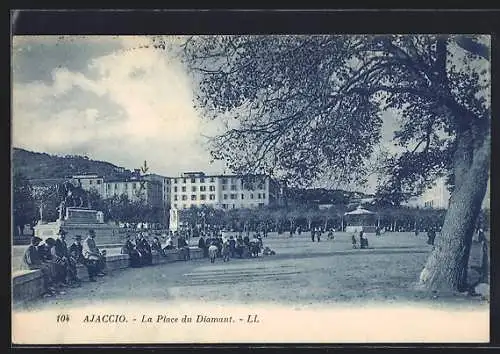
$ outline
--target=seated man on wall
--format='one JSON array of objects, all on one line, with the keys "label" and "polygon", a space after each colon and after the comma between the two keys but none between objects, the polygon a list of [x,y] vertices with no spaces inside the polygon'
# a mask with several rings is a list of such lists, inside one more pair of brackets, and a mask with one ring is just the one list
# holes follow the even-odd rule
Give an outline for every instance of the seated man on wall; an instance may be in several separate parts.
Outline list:
[{"label": "seated man on wall", "polygon": [[50,275],[53,280],[56,288],[66,287],[67,285],[65,284],[66,270],[65,264],[61,258],[57,256],[55,247],[56,243],[55,239],[50,237],[45,240],[45,249],[43,252],[43,260],[47,263],[52,264],[51,270],[54,272]]},{"label": "seated man on wall", "polygon": [[52,259],[56,265],[56,282],[64,286],[68,286],[67,276],[68,272],[67,271],[68,253],[67,246],[65,240],[66,233],[62,228],[57,232],[58,238],[54,240],[53,247],[51,247],[51,253]]},{"label": "seated man on wall", "polygon": [[141,265],[141,260],[140,253],[137,251],[136,246],[132,241],[131,239],[131,235],[127,233],[127,237],[126,241],[121,250],[121,254],[128,254],[129,256],[130,266],[133,267],[140,267]]},{"label": "seated man on wall", "polygon": [[145,233],[141,233],[139,240],[139,244],[137,245],[139,248],[140,253],[143,255],[142,260],[144,265],[152,265],[152,250],[150,245],[147,239],[146,238]]},{"label": "seated man on wall", "polygon": [[180,236],[178,240],[178,248],[181,252],[181,256],[184,261],[186,261],[190,259],[190,251],[188,243],[185,238],[184,236]]},{"label": "seated man on wall", "polygon": [[[67,233],[63,228],[58,231],[58,237],[55,242],[54,252],[55,256],[64,267],[62,271],[61,277],[63,277],[63,281],[65,284],[73,286],[77,283],[76,279],[76,267],[73,268],[71,264],[70,259],[68,248],[66,241],[66,237]],[[75,273],[72,273],[74,269]]]},{"label": "seated man on wall", "polygon": [[164,257],[166,256],[161,245],[159,238],[156,235],[153,239],[153,240],[151,243],[151,247],[152,251],[155,251]]},{"label": "seated man on wall", "polygon": [[105,266],[105,257],[101,251],[100,251],[95,242],[95,232],[91,228],[88,232],[88,237],[84,241],[82,247],[83,255],[87,263],[91,266],[92,270],[92,279],[96,275],[100,276],[104,276],[105,274],[103,270]]},{"label": "seated man on wall", "polygon": [[51,278],[51,273],[48,264],[43,262],[39,252],[38,247],[42,239],[38,237],[34,236],[31,240],[30,246],[25,251],[23,259],[24,264],[27,268],[31,270],[41,270],[43,277],[44,294],[46,294],[46,296],[50,296],[54,294],[55,290],[53,286],[53,282]]}]

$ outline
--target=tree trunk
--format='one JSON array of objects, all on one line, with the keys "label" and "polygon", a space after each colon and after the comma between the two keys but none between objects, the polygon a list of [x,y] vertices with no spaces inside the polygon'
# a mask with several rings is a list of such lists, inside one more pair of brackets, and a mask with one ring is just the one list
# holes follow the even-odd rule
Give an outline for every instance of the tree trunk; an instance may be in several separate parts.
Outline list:
[{"label": "tree trunk", "polygon": [[467,290],[467,271],[470,252],[475,223],[480,212],[482,203],[486,192],[487,183],[489,176],[489,163],[491,150],[490,141],[490,136],[487,132],[480,146],[472,140],[472,132],[466,131],[457,135],[457,145],[454,160],[454,188],[446,215],[441,233],[436,239],[435,245],[420,275],[420,286],[427,290],[438,290],[448,292],[461,292]]}]

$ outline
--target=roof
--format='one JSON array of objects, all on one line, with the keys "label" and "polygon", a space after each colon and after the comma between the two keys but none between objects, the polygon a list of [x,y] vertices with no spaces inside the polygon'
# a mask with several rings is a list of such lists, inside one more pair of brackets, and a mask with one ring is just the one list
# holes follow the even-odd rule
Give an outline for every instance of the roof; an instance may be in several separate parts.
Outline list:
[{"label": "roof", "polygon": [[216,174],[212,175],[189,175],[183,176],[171,177],[169,178],[176,179],[187,178],[185,179],[194,178],[210,178],[214,177],[225,178],[230,178],[234,177],[238,178],[251,177],[269,177],[268,175],[264,174],[239,174],[241,175],[235,174]]},{"label": "roof", "polygon": [[366,209],[364,209],[360,206],[359,205],[356,209],[350,212],[347,212],[343,214],[346,215],[360,215],[377,214],[374,212],[370,211]]}]

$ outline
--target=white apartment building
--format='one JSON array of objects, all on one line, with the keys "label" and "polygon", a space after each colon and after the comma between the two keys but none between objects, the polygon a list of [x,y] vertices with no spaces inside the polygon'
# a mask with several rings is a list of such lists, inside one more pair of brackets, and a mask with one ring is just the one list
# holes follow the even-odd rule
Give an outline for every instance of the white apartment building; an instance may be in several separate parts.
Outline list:
[{"label": "white apartment building", "polygon": [[274,202],[277,198],[275,185],[268,176],[260,175],[239,176],[237,175],[206,175],[202,172],[187,172],[178,177],[171,178],[171,200],[170,204],[173,208],[180,209],[185,209],[194,206],[198,207],[202,205],[210,206],[214,208],[227,209],[255,208],[267,205]]}]

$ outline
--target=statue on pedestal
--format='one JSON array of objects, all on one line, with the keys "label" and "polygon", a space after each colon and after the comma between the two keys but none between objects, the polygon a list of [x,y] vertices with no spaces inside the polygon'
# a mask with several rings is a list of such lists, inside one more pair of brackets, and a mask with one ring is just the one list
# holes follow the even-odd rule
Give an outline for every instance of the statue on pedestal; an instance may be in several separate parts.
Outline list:
[{"label": "statue on pedestal", "polygon": [[62,192],[64,202],[66,207],[70,207],[85,208],[85,197],[86,193],[81,186],[76,187],[69,181],[65,181],[61,186],[59,190]]},{"label": "statue on pedestal", "polygon": [[63,220],[64,217],[66,212],[66,205],[65,200],[62,200],[57,209],[58,211],[58,220]]}]

